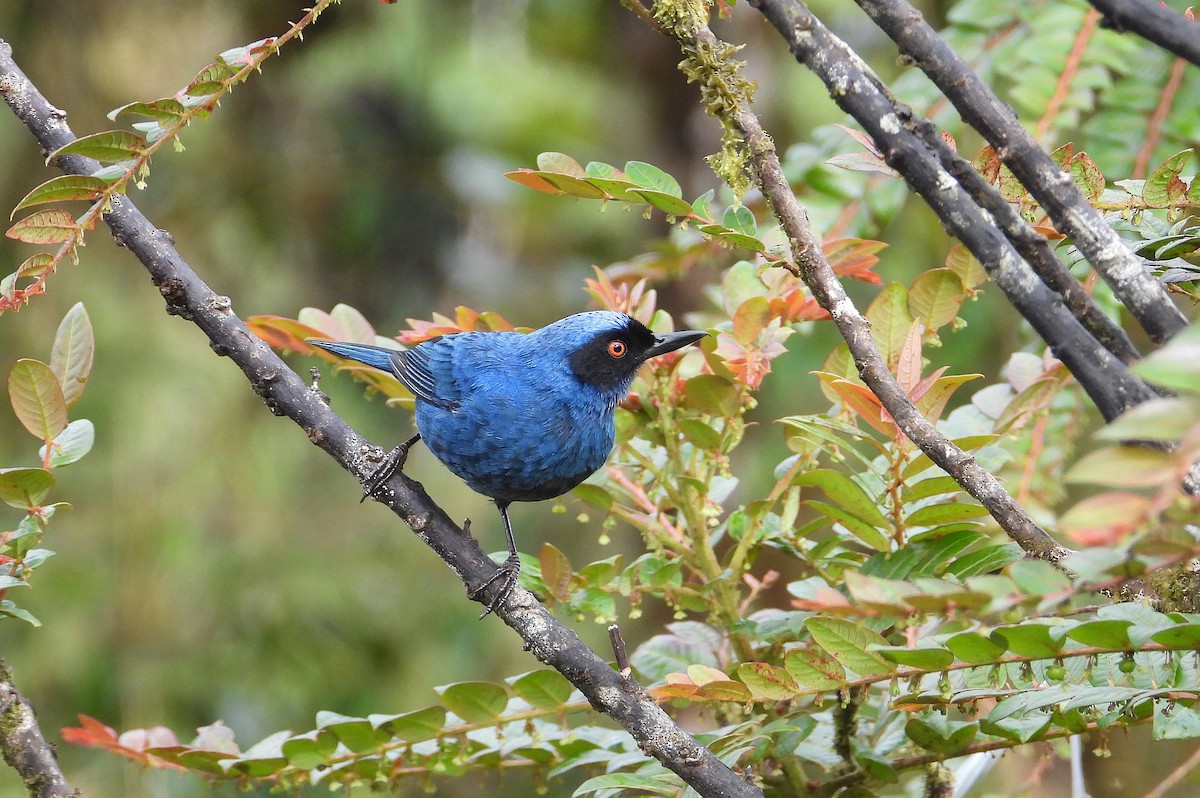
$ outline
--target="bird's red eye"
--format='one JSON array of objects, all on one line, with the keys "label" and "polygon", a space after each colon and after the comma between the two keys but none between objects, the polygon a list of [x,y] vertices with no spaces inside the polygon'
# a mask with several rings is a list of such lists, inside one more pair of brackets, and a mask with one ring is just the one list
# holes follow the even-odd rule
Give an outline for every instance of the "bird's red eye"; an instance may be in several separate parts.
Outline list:
[{"label": "bird's red eye", "polygon": [[614,358],[621,358],[626,354],[627,348],[626,344],[622,341],[618,340],[614,340],[608,344],[607,351]]}]

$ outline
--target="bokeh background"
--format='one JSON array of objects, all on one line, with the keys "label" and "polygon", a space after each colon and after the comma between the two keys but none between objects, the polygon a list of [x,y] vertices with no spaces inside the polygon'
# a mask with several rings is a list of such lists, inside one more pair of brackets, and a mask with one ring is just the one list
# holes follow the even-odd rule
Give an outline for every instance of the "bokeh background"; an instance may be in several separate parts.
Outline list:
[{"label": "bokeh background", "polygon": [[[73,414],[96,423],[97,447],[83,462],[59,471],[55,497],[74,505],[54,519],[43,545],[59,552],[18,600],[45,622],[38,630],[11,619],[0,624],[0,649],[52,738],[81,711],[121,729],[164,724],[188,740],[194,728],[221,718],[245,746],[278,729],[310,730],[321,708],[353,715],[411,710],[432,703],[434,686],[460,680],[500,679],[538,666],[494,618],[481,624],[456,579],[389,512],[358,500],[358,487],[293,426],[270,415],[233,365],[215,356],[197,329],[168,315],[140,265],[99,229],[89,236],[82,263],[61,268],[45,296],[0,321],[0,371],[20,357],[48,358],[54,327],[72,303],[85,302],[97,334],[96,364],[86,395]],[[675,67],[679,52],[614,2],[543,0],[404,0],[394,7],[369,0],[346,0],[182,138],[187,151],[157,157],[147,188],[132,197],[154,222],[172,233],[181,253],[244,317],[351,303],[384,334],[459,305],[498,311],[516,324],[538,326],[588,306],[581,285],[592,270],[652,251],[668,231],[662,219],[528,191],[501,177],[549,149],[606,162],[649,161],[678,176],[689,198],[717,185],[702,157],[716,150],[719,131]],[[81,135],[113,127],[104,114],[125,103],[172,95],[220,51],[281,32],[306,4],[293,0],[91,0],[3,0],[0,31],[25,71]],[[774,32],[741,3],[719,32],[744,42],[763,120],[793,161],[809,150],[856,151],[828,125],[843,119],[816,80],[794,64]],[[893,183],[879,186],[875,199],[891,206],[871,235],[890,242],[879,272],[901,281],[940,263],[949,245],[932,217]],[[212,793],[198,780],[139,769],[94,750],[60,747],[64,769],[87,796],[192,796]],[[834,343],[830,329],[794,337],[764,387],[762,418],[825,408],[811,375]],[[628,529],[601,548],[596,525],[575,523],[578,502],[567,498],[563,516],[546,504],[516,508],[514,522],[524,551],[550,538],[577,563],[638,546]],[[1003,303],[986,300],[966,307],[969,334],[955,338],[944,362],[993,375],[1022,334]],[[20,123],[0,111],[0,204],[14,205],[32,186],[54,175]],[[495,511],[422,452],[407,467],[455,517],[471,517],[486,548],[503,548]],[[410,432],[408,415],[369,400],[348,379],[329,376],[322,384],[340,413],[379,444],[392,445]],[[812,4],[885,75],[898,71],[894,55],[852,3]],[[754,427],[734,469],[748,491],[756,490],[786,452],[778,427]],[[3,403],[0,415],[0,462],[33,463],[37,447]],[[678,316],[706,307],[697,279],[659,285],[661,304]],[[635,645],[669,616],[652,611],[624,631]],[[841,209],[827,197],[812,197],[813,222],[822,230]],[[6,274],[34,250],[4,239],[0,251]],[[443,796],[471,795],[482,787],[475,778],[437,783]],[[529,783],[517,776],[484,784],[488,792],[526,794]],[[603,651],[604,628],[582,618],[571,623]],[[24,794],[14,774],[0,768],[0,797]],[[868,179],[821,166],[818,176],[831,181]],[[1052,773],[1037,794],[1062,794]],[[574,781],[552,784],[551,794],[570,794]],[[1169,753],[1154,745],[1140,761]],[[1017,784],[1032,760],[1013,768]],[[935,21],[945,9],[925,4]]]}]

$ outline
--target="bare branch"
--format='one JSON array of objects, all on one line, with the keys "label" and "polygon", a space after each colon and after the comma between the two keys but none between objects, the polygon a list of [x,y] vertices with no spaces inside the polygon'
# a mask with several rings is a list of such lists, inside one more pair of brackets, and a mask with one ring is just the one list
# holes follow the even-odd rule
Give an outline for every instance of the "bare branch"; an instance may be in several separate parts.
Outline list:
[{"label": "bare branch", "polygon": [[[128,248],[143,263],[165,300],[168,312],[195,323],[209,338],[214,351],[235,361],[273,413],[291,418],[322,449],[361,481],[372,471],[379,452],[328,407],[320,393],[309,388],[263,341],[251,333],[232,309],[230,299],[216,294],[177,253],[168,234],[156,228],[126,197],[116,197],[105,219],[118,243]],[[521,636],[527,648],[542,662],[559,671],[586,696],[594,708],[612,717],[632,735],[640,747],[704,796],[762,796],[760,791],[731,770],[681,728],[642,689],[632,677],[618,673],[536,601],[532,594],[517,586],[495,613]],[[470,536],[464,533],[416,482],[397,472],[378,492],[379,500],[394,511],[463,581],[470,593],[490,579],[497,567]],[[68,126],[13,61],[10,45],[0,40],[0,95],[46,150],[53,151],[75,139]],[[68,154],[58,165],[69,174],[90,174],[100,166],[95,161]],[[488,605],[499,584],[475,598]]]},{"label": "bare branch", "polygon": [[0,660],[0,750],[4,759],[20,776],[32,798],[67,798],[80,794],[68,784],[59,767],[54,749],[43,736],[32,708],[16,689],[11,670],[6,663]]},{"label": "bare branch", "polygon": [[1088,0],[1103,16],[1101,24],[1118,32],[1133,31],[1147,40],[1189,61],[1193,64],[1200,66],[1200,23],[1185,18],[1177,12],[1151,0]]},{"label": "bare branch", "polygon": [[[1163,343],[1188,324],[1186,319],[1161,285],[1090,204],[1071,181],[1019,123],[1014,114],[926,22],[919,12],[905,0],[856,0],[861,7],[898,46],[902,54],[911,59],[941,89],[967,123],[979,131],[1047,213],[1057,229],[1071,239],[1155,343]],[[794,0],[766,0],[758,4],[768,16],[811,17],[804,5]]]}]

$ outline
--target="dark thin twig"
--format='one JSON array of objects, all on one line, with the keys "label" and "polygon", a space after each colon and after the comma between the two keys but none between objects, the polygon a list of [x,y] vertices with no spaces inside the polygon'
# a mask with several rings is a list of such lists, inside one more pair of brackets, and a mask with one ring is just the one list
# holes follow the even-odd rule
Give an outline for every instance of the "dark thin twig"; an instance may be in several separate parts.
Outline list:
[{"label": "dark thin twig", "polygon": [[1103,16],[1101,25],[1118,32],[1130,31],[1200,67],[1200,22],[1188,20],[1179,13],[1150,0],[1088,0]]},{"label": "dark thin twig", "polygon": [[[1163,286],[1151,276],[1142,262],[1105,222],[1101,214],[1089,204],[1070,179],[1017,121],[1015,116],[906,0],[855,0],[871,18],[953,103],[965,121],[979,131],[1049,216],[1057,229],[1070,238],[1154,342],[1163,343],[1188,324],[1185,316],[1172,301]],[[763,0],[757,4],[775,15],[804,16],[795,0]]]},{"label": "dark thin twig", "polygon": [[[310,439],[360,481],[371,472],[378,452],[328,407],[319,392],[312,390],[263,341],[251,333],[232,310],[230,300],[213,292],[178,254],[168,234],[152,225],[127,197],[116,197],[104,217],[118,243],[128,248],[143,263],[166,302],[168,312],[195,323],[209,338],[213,349],[236,363],[274,414],[288,416],[304,430]],[[594,708],[612,717],[634,737],[640,747],[704,796],[761,796],[761,792],[738,776],[676,724],[631,678],[617,673],[523,589],[517,587],[495,612],[524,639],[525,646],[541,661],[559,671],[586,696]],[[396,513],[462,579],[470,593],[487,581],[497,568],[473,539],[463,532],[416,482],[398,472],[378,491],[377,499]],[[47,151],[58,149],[76,138],[63,120],[13,61],[10,45],[0,40],[0,95]],[[77,156],[64,156],[57,165],[69,174],[90,174],[98,168],[97,162]],[[487,605],[496,587],[475,598]]]},{"label": "dark thin twig", "polygon": [[59,767],[54,749],[43,736],[32,708],[16,689],[11,671],[7,664],[0,660],[0,750],[4,759],[19,775],[33,798],[67,798],[78,794],[68,783]]},{"label": "dark thin twig", "polygon": [[628,673],[630,669],[630,664],[628,660],[625,641],[617,624],[613,624],[608,627],[608,631],[614,655],[617,670],[623,673]]},{"label": "dark thin twig", "polygon": [[[808,218],[785,177],[773,144],[744,97],[725,97],[707,106],[737,131],[746,149],[753,178],[769,202],[788,239],[796,268],[817,301],[831,316],[853,356],[862,379],[888,411],[901,431],[987,509],[1000,527],[1030,555],[1055,562],[1073,552],[1059,544],[1030,518],[994,476],[981,467],[971,455],[952,442],[916,409],[891,372],[872,339],[870,325],[851,300],[822,253],[821,243],[811,229]],[[723,45],[706,25],[694,20],[677,25],[670,31],[687,54],[718,52]]]},{"label": "dark thin twig", "polygon": [[[1130,373],[1119,359],[1097,341],[1063,305],[1062,298],[1045,284],[1050,279],[1070,291],[1073,280],[1049,250],[1038,250],[1034,243],[1042,238],[1022,223],[993,189],[975,175],[973,169],[940,140],[933,126],[890,97],[871,70],[801,3],[750,0],[783,35],[797,59],[823,79],[837,103],[860,122],[888,161],[935,211],[947,229],[968,247],[1012,304],[1050,346],[1055,356],[1062,360],[1108,420],[1155,395],[1144,382]],[[929,152],[932,145],[974,189],[984,203],[1045,268],[1047,274],[1040,280],[996,228],[996,220],[985,216],[964,189]],[[1099,320],[1098,309],[1091,314],[1096,326],[1118,343],[1121,339]],[[1072,295],[1081,307],[1092,304],[1081,296],[1082,288],[1076,286]],[[1133,347],[1126,341],[1127,354]]]}]

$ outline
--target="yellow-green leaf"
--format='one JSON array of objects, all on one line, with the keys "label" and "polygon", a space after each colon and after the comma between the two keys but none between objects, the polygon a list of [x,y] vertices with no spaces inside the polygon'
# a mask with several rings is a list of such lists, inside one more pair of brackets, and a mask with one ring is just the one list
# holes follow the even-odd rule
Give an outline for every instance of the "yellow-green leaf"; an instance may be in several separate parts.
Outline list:
[{"label": "yellow-green leaf", "polygon": [[956,318],[965,293],[962,281],[958,275],[945,267],[924,272],[911,286],[908,293],[908,308],[912,315],[923,319],[928,328],[936,330],[951,322]]},{"label": "yellow-green leaf", "polygon": [[74,407],[81,397],[93,366],[94,340],[92,327],[83,302],[74,305],[64,317],[57,330],[51,354],[50,367],[60,384],[67,409]]},{"label": "yellow-green leaf", "polygon": [[9,395],[15,414],[28,431],[43,442],[51,442],[67,425],[67,407],[60,384],[51,368],[42,362],[31,359],[19,359],[10,372],[8,379]]},{"label": "yellow-green leaf", "polygon": [[15,223],[4,234],[10,238],[33,244],[48,244],[59,243],[73,237],[80,228],[71,214],[59,208],[40,210]]},{"label": "yellow-green leaf", "polygon": [[144,154],[147,144],[146,140],[139,134],[124,130],[114,130],[93,134],[79,138],[51,153],[46,160],[50,162],[63,155],[74,154],[92,158],[103,163],[115,163],[132,159]]},{"label": "yellow-green leaf", "polygon": [[881,353],[887,361],[889,368],[894,367],[913,318],[908,308],[907,290],[901,283],[889,283],[869,306],[865,314],[871,325],[871,334]]},{"label": "yellow-green leaf", "polygon": [[53,178],[32,189],[14,208],[10,218],[14,217],[17,211],[40,204],[72,200],[94,200],[100,197],[108,187],[108,183],[96,177],[77,175],[63,175]]},{"label": "yellow-green leaf", "polygon": [[877,633],[865,627],[843,619],[815,616],[806,620],[805,625],[816,643],[842,665],[861,676],[883,676],[893,672],[896,668],[867,647],[875,645],[887,646],[886,640]]}]

